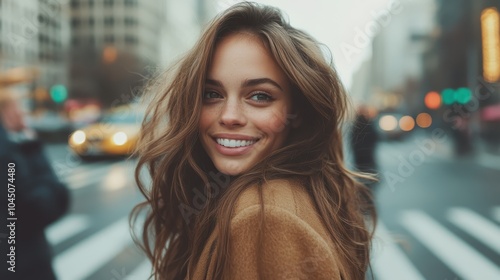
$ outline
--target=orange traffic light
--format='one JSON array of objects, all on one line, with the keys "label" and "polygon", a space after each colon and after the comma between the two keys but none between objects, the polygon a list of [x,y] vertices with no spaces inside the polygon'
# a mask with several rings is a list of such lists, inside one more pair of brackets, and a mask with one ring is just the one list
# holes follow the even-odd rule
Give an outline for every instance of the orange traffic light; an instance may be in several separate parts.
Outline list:
[{"label": "orange traffic light", "polygon": [[430,91],[432,92],[427,93],[424,99],[425,106],[430,109],[437,109],[440,107],[441,103],[441,97],[439,93],[434,91]]}]

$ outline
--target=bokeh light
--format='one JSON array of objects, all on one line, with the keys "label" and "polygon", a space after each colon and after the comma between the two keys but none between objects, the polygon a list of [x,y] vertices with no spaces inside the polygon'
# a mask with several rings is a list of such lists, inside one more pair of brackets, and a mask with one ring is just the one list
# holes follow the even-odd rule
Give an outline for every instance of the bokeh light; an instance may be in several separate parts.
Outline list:
[{"label": "bokeh light", "polygon": [[401,129],[401,130],[406,131],[410,131],[415,127],[415,123],[414,119],[410,116],[403,116],[399,121],[399,125]]},{"label": "bokeh light", "polygon": [[379,123],[380,128],[385,131],[390,131],[395,130],[398,124],[396,117],[395,117],[392,115],[387,115],[380,118]]},{"label": "bokeh light", "polygon": [[432,117],[427,113],[421,113],[417,116],[416,121],[417,125],[422,128],[427,128],[431,126],[432,122]]},{"label": "bokeh light", "polygon": [[426,107],[430,109],[437,109],[440,107],[441,103],[441,97],[439,93],[434,91],[430,91],[432,92],[427,93],[424,100]]}]

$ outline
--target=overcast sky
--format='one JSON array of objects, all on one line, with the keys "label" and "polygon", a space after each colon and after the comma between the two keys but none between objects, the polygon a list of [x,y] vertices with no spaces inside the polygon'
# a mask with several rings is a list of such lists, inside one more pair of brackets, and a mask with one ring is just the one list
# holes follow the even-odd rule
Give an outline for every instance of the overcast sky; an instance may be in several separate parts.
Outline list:
[{"label": "overcast sky", "polygon": [[[291,25],[308,32],[319,41],[327,45],[332,53],[334,62],[337,69],[345,86],[349,88],[352,82],[352,75],[362,61],[366,60],[371,55],[370,44],[363,46],[355,43],[356,29],[363,30],[369,25],[375,21],[376,15],[387,9],[393,0],[312,0],[308,1],[302,0],[254,0],[257,2],[278,7],[288,15]],[[219,5],[220,11],[239,1],[237,0],[219,0]]]}]

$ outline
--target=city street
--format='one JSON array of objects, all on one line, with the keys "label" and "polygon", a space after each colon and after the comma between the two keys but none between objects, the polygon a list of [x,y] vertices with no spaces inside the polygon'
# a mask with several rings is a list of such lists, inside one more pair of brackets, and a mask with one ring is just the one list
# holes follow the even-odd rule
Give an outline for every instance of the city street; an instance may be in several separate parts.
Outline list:
[{"label": "city street", "polygon": [[[455,159],[446,144],[431,146],[423,135],[401,142],[386,142],[379,144],[378,155],[382,180],[378,186],[376,198],[379,215],[379,225],[374,243],[373,264],[374,278],[383,280],[442,279],[500,279],[500,185],[500,161],[471,158]],[[72,192],[72,207],[67,216],[48,228],[47,234],[54,249],[54,267],[60,280],[83,279],[146,279],[151,267],[130,238],[127,218],[133,206],[143,199],[133,180],[134,160],[109,160],[82,162],[73,157],[65,145],[52,145],[47,147],[47,153],[61,179],[67,183]]]}]

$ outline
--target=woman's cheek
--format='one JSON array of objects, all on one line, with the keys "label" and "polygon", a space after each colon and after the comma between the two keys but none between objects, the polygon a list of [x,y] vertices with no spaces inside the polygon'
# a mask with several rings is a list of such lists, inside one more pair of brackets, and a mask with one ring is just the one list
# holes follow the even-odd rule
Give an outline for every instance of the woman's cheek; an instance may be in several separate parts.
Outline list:
[{"label": "woman's cheek", "polygon": [[287,117],[286,110],[283,110],[283,112],[273,112],[267,119],[267,123],[269,124],[269,128],[270,132],[274,134],[283,132],[286,129],[288,121]]},{"label": "woman's cheek", "polygon": [[216,116],[212,109],[211,110],[207,108],[203,109],[202,109],[200,116],[199,127],[201,130],[207,129],[213,121],[213,120]]}]

